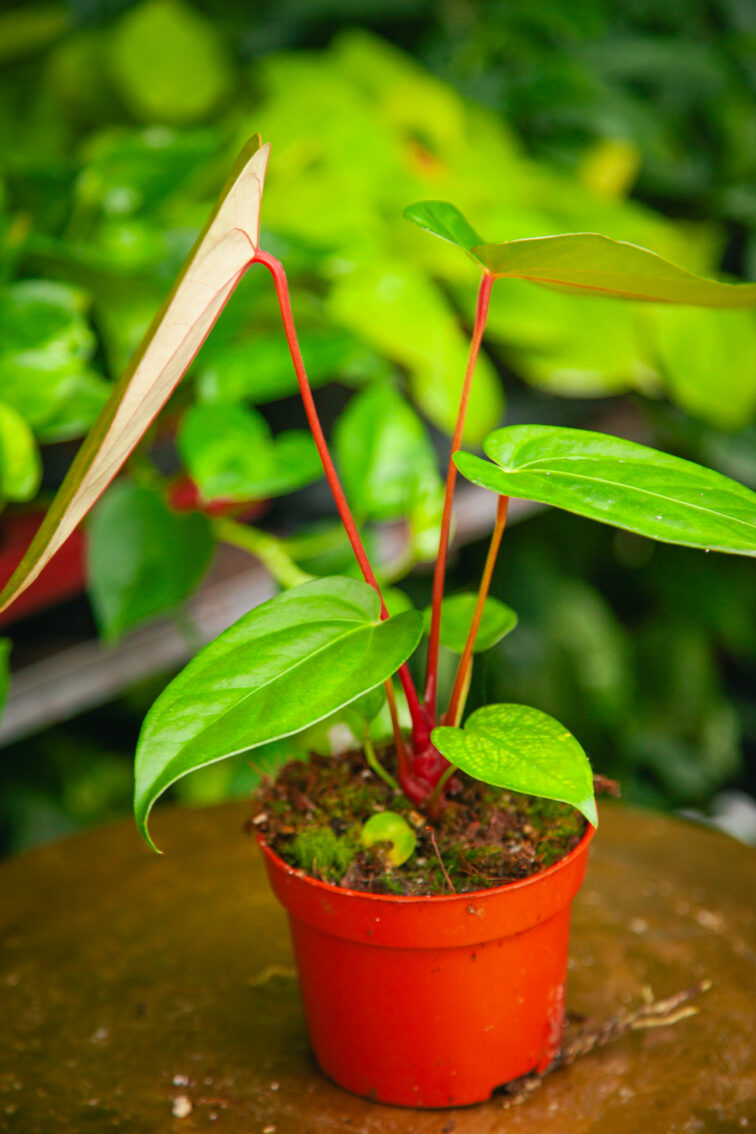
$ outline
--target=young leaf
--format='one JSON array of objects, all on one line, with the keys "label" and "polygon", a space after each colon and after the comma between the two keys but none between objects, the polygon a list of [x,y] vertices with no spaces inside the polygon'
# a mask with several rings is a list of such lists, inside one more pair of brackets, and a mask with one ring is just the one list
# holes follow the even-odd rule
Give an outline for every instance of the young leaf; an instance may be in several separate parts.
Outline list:
[{"label": "young leaf", "polygon": [[[461,654],[465,646],[477,599],[475,593],[453,595],[443,600],[441,618],[441,644],[448,649]],[[489,596],[486,600],[481,621],[475,641],[474,652],[482,652],[490,648],[515,628],[517,624],[517,616],[514,611],[496,598]],[[431,606],[424,611],[426,633],[430,627]]]},{"label": "young leaf", "polygon": [[88,555],[89,589],[100,629],[106,641],[115,642],[129,629],[156,615],[173,610],[189,597],[209,567],[215,545],[208,518],[196,511],[178,515],[171,510],[157,491],[124,480],[113,486],[94,510],[89,528]]},{"label": "young leaf", "polygon": [[494,704],[478,709],[468,719],[463,728],[438,727],[432,731],[432,742],[449,761],[473,777],[483,782],[511,790],[568,803],[580,810],[594,827],[598,825],[590,764],[580,744],[558,721],[537,709],[519,704]]},{"label": "young leaf", "polygon": [[477,235],[457,209],[445,202],[420,202],[405,210],[405,217],[436,235],[457,245],[495,278],[519,278],[560,290],[644,301],[686,304],[707,307],[756,307],[756,283],[731,284],[700,277],[639,246],[594,233],[574,233],[492,243],[474,242]]},{"label": "young leaf", "polygon": [[415,649],[422,634],[422,615],[414,610],[381,621],[377,593],[364,582],[335,576],[290,589],[248,613],[199,653],[158,698],[146,718],[138,744],[136,759],[135,815],[140,829],[149,843],[146,824],[155,799],[174,782],[191,770],[295,732],[329,715],[390,677]]},{"label": "young leaf", "polygon": [[181,273],[133,359],[82,446],[26,556],[0,597],[0,609],[4,608],[36,578],[41,570],[74,530],[122,466],[181,379],[257,250],[260,202],[269,148],[256,135],[243,149],[232,174]]},{"label": "young leaf", "polygon": [[483,240],[454,205],[441,201],[423,201],[407,207],[404,211],[404,217],[425,230],[459,247],[469,254],[478,264],[485,267],[485,262],[473,251],[476,247],[484,244]]},{"label": "young leaf", "polygon": [[579,429],[521,424],[494,431],[485,441],[484,450],[495,464],[463,452],[454,457],[458,468],[466,478],[497,493],[549,504],[659,541],[737,554],[756,555],[756,493],[715,471],[627,440]]},{"label": "young leaf", "polygon": [[386,520],[407,516],[415,505],[440,498],[442,489],[433,446],[421,420],[390,383],[377,383],[356,394],[340,417],[335,432],[336,451],[347,495],[357,515],[363,518]]}]

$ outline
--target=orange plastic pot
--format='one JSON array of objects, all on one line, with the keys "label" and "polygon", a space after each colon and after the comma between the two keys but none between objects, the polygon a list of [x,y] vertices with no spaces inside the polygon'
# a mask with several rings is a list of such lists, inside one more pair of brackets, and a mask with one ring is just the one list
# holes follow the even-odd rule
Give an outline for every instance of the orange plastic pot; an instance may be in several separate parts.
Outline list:
[{"label": "orange plastic pot", "polygon": [[259,838],[273,890],[288,913],[311,1044],[322,1071],[345,1089],[379,1102],[412,1107],[451,1107],[484,1101],[498,1087],[530,1071],[546,1069],[558,1050],[562,1036],[571,904],[585,876],[592,827],[568,856],[538,875],[492,889],[465,894],[422,898],[371,895],[319,882],[286,864]]}]

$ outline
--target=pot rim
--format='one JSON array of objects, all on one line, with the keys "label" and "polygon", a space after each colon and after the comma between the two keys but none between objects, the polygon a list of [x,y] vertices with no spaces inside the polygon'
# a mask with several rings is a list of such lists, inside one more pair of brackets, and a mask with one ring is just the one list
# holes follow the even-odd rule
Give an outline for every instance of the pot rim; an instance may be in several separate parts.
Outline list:
[{"label": "pot rim", "polygon": [[300,868],[296,868],[285,862],[268,844],[263,833],[257,832],[257,842],[262,852],[268,859],[271,865],[290,877],[294,877],[320,891],[342,897],[352,897],[371,900],[383,904],[408,906],[419,903],[459,903],[460,899],[470,901],[475,898],[492,897],[525,889],[559,873],[586,851],[598,828],[587,822],[586,830],[577,845],[566,855],[543,871],[490,888],[446,894],[412,895],[379,894],[343,887],[313,878]]}]

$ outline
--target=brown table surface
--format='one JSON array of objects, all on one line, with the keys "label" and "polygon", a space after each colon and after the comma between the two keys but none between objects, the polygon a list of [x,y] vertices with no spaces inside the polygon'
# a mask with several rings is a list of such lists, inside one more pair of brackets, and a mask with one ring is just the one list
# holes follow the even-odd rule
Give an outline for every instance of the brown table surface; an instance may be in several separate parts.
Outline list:
[{"label": "brown table surface", "polygon": [[[214,1131],[241,1134],[328,1134],[335,1132],[438,1134],[532,1134],[648,1134],[756,1129],[754,908],[756,853],[700,827],[611,805],[604,807],[587,879],[575,906],[568,1009],[603,1019],[639,1001],[645,985],[665,997],[708,977],[714,988],[699,999],[700,1014],[672,1025],[631,1033],[549,1077],[525,1103],[505,1110],[500,1099],[466,1110],[419,1112],[374,1105],[344,1093],[320,1076],[308,1052],[284,917],[269,894],[256,848],[240,833],[247,805],[232,804],[201,810],[159,810],[152,825],[165,857],[151,855],[127,820],[32,852],[0,866],[0,951],[0,1129],[30,1133]],[[193,1105],[186,1118],[171,1113],[182,1095]]]}]

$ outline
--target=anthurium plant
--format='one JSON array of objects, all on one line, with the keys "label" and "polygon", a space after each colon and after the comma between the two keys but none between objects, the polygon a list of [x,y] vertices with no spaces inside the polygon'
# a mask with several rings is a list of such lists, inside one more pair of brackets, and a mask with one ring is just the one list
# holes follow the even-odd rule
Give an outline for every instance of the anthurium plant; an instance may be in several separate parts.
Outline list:
[{"label": "anthurium plant", "polygon": [[[350,463],[350,435],[337,436],[341,477],[320,422],[298,341],[284,266],[259,245],[259,221],[268,150],[256,137],[246,147],[180,276],[85,442],[28,554],[1,598],[6,606],[30,584],[116,476],[187,370],[244,273],[257,266],[270,273],[312,438],[362,577],[290,578],[288,589],[247,614],[201,651],[160,695],[145,720],[136,755],[135,815],[147,841],[150,810],[165,789],[193,770],[294,734],[345,710],[358,736],[386,699],[391,720],[397,788],[429,819],[441,813],[456,770],[494,786],[570,804],[597,825],[591,766],[578,741],[558,722],[535,707],[509,703],[485,705],[464,718],[474,658],[516,627],[516,614],[488,593],[512,497],[539,502],[659,541],[741,555],[756,555],[756,494],[717,472],[621,438],[578,429],[526,424],[496,429],[483,442],[485,457],[461,451],[465,420],[494,283],[513,278],[580,296],[709,307],[756,307],[756,284],[732,284],[698,277],[645,249],[588,232],[490,243],[483,239],[452,204],[426,201],[407,208],[406,219],[457,247],[480,277],[478,299],[447,471],[430,609],[421,613],[383,589],[359,530],[372,487]],[[498,496],[496,519],[478,593],[445,598],[445,579],[457,473]],[[211,479],[213,445],[242,424],[221,414],[188,422],[183,440]],[[386,495],[370,503],[374,514],[411,491],[416,500],[433,499],[435,471],[420,454],[400,483],[381,478]],[[442,645],[459,656],[450,694],[441,704],[438,663]],[[382,778],[394,779],[379,763],[365,727],[365,759]],[[401,832],[389,838],[396,861],[411,850]],[[353,412],[364,419],[366,438],[375,408],[369,401]],[[427,637],[424,680],[419,682],[416,652]]]}]

